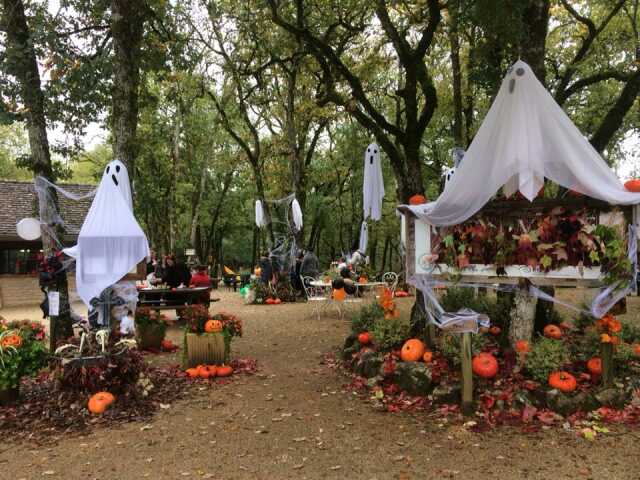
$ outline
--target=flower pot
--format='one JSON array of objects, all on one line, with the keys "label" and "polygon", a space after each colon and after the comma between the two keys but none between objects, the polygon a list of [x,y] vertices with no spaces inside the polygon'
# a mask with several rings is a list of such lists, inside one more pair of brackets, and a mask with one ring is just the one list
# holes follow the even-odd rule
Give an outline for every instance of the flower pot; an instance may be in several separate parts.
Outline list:
[{"label": "flower pot", "polygon": [[206,333],[202,334],[186,333],[186,367],[189,368],[201,365],[221,364],[226,362],[229,354],[228,347],[225,341],[223,333]]},{"label": "flower pot", "polygon": [[19,398],[19,386],[15,387],[6,389],[0,389],[0,406],[6,406],[14,404]]},{"label": "flower pot", "polygon": [[153,349],[158,350],[161,348],[161,344],[165,337],[166,329],[166,325],[159,323],[154,324],[138,325],[136,327],[136,340],[140,349]]}]

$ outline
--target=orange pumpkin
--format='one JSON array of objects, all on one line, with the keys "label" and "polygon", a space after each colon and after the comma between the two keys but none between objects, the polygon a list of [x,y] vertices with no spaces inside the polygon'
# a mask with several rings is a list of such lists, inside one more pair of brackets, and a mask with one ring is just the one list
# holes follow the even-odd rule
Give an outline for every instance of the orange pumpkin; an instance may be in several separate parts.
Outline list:
[{"label": "orange pumpkin", "polygon": [[633,352],[636,357],[640,357],[640,344],[634,344],[633,347]]},{"label": "orange pumpkin", "polygon": [[501,328],[498,326],[493,326],[489,329],[489,333],[495,336],[496,336],[500,335],[501,331]]},{"label": "orange pumpkin", "polygon": [[219,320],[208,320],[205,324],[204,328],[205,332],[210,333],[215,333],[220,332],[222,331],[223,325],[221,321]]},{"label": "orange pumpkin", "polygon": [[495,377],[499,370],[499,366],[496,358],[491,354],[484,352],[475,356],[472,361],[472,369],[475,374],[483,378],[491,378]]},{"label": "orange pumpkin", "polygon": [[267,298],[265,302],[265,303],[269,305],[273,305],[275,302],[276,301],[272,298]]},{"label": "orange pumpkin", "polygon": [[528,341],[524,340],[518,340],[515,345],[515,350],[519,353],[528,353],[530,350],[530,345]]},{"label": "orange pumpkin", "polygon": [[592,375],[601,375],[602,373],[602,362],[600,357],[594,357],[590,359],[589,359],[587,363],[587,368]]},{"label": "orange pumpkin", "polygon": [[198,377],[198,369],[196,368],[190,368],[186,370],[187,375],[191,378],[195,378]]},{"label": "orange pumpkin", "polygon": [[362,345],[366,345],[370,343],[371,341],[371,337],[369,333],[370,332],[363,332],[358,335],[358,342]]},{"label": "orange pumpkin", "polygon": [[410,196],[409,203],[411,205],[418,205],[422,204],[427,203],[427,200],[425,196],[420,194],[418,194],[411,197]]},{"label": "orange pumpkin", "polygon": [[201,378],[205,379],[209,378],[210,374],[209,373],[209,369],[204,365],[200,365],[197,367],[198,377]]},{"label": "orange pumpkin", "polygon": [[368,282],[368,278],[365,276],[361,276],[360,278],[359,276],[358,283],[361,284],[366,284]]},{"label": "orange pumpkin", "polygon": [[408,362],[412,362],[419,361],[423,356],[425,351],[425,347],[422,341],[418,339],[410,339],[404,343],[400,354],[402,361]]},{"label": "orange pumpkin", "polygon": [[107,392],[99,392],[90,397],[88,404],[88,410],[93,414],[100,414],[104,413],[115,400],[115,397],[111,393]]},{"label": "orange pumpkin", "polygon": [[567,372],[560,371],[558,372],[554,372],[550,374],[548,382],[551,387],[559,390],[565,393],[569,393],[574,391],[577,387],[577,382],[574,376]]},{"label": "orange pumpkin", "polygon": [[640,179],[634,179],[627,181],[624,185],[627,190],[632,192],[639,193],[640,193]]},{"label": "orange pumpkin", "polygon": [[554,339],[558,339],[562,338],[562,330],[556,325],[548,325],[544,327],[543,333],[545,337]]},{"label": "orange pumpkin", "polygon": [[274,304],[281,304],[282,302],[280,298],[276,298],[274,301]]},{"label": "orange pumpkin", "polygon": [[337,301],[341,301],[345,300],[346,296],[346,292],[344,288],[339,288],[341,289],[334,289],[333,292],[333,299]]},{"label": "orange pumpkin", "polygon": [[213,378],[213,377],[217,376],[217,371],[218,367],[215,365],[209,365],[205,367],[207,370],[209,374],[209,378]]},{"label": "orange pumpkin", "polygon": [[1,344],[2,348],[5,349],[9,347],[20,348],[22,345],[22,338],[20,335],[16,334],[11,334],[4,337]]},{"label": "orange pumpkin", "polygon": [[431,363],[433,359],[433,352],[428,350],[424,352],[423,357],[423,361],[426,363]]},{"label": "orange pumpkin", "polygon": [[162,350],[166,350],[167,351],[172,350],[176,348],[172,341],[167,339],[163,340],[162,339],[161,346]]},{"label": "orange pumpkin", "polygon": [[226,377],[230,376],[233,372],[233,368],[230,366],[226,365],[222,365],[217,367],[217,376],[220,377]]}]

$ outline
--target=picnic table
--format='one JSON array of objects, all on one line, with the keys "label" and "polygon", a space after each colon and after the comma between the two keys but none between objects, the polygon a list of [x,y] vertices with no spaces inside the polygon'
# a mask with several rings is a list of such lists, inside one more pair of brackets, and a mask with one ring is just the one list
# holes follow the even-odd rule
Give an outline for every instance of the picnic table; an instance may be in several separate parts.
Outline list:
[{"label": "picnic table", "polygon": [[219,301],[219,298],[210,298],[211,287],[196,287],[192,288],[179,288],[175,289],[165,288],[145,288],[138,290],[138,307],[148,307],[159,312],[162,310],[175,310],[179,314],[180,310],[192,305],[200,304],[209,307],[210,302],[214,302]]}]

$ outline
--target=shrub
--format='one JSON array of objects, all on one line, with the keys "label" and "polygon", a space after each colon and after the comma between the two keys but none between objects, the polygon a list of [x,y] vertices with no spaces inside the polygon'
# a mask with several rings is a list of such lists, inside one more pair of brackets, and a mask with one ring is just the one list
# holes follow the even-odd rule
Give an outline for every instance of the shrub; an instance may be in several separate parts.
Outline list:
[{"label": "shrub", "polygon": [[[457,366],[461,364],[461,342],[462,336],[458,334],[444,334],[440,340],[440,349],[443,355],[452,365]],[[487,338],[483,335],[472,335],[472,355],[476,355],[482,351],[487,343]]]},{"label": "shrub", "polygon": [[440,299],[440,304],[446,312],[456,312],[463,308],[468,308],[479,313],[483,313],[489,316],[492,324],[504,327],[509,326],[510,312],[510,305],[507,298],[495,297],[491,297],[487,295],[480,295],[476,296],[474,289],[470,288],[448,288],[446,292]]},{"label": "shrub", "polygon": [[542,384],[546,384],[550,373],[554,371],[560,370],[567,359],[567,353],[564,344],[560,341],[543,337],[541,337],[533,343],[531,350],[527,355],[525,362],[525,366],[531,377]]},{"label": "shrub", "polygon": [[623,342],[632,343],[637,343],[640,339],[640,327],[632,325],[627,322],[622,322],[622,330],[620,334],[620,337]]},{"label": "shrub", "polygon": [[360,333],[364,331],[373,331],[375,320],[383,319],[384,315],[384,312],[381,306],[377,302],[362,307],[358,312],[354,313],[351,319],[351,326],[353,333]]},{"label": "shrub", "polygon": [[[48,354],[42,342],[44,335],[43,325],[26,321],[8,323],[2,320],[0,324],[0,390],[15,388],[19,385],[22,376],[34,376],[47,364]],[[17,344],[12,343],[11,339],[20,340]]]},{"label": "shrub", "polygon": [[409,324],[405,319],[399,318],[386,319],[382,318],[374,321],[371,331],[376,345],[381,351],[389,351],[401,347],[404,342],[408,337],[410,328]]}]

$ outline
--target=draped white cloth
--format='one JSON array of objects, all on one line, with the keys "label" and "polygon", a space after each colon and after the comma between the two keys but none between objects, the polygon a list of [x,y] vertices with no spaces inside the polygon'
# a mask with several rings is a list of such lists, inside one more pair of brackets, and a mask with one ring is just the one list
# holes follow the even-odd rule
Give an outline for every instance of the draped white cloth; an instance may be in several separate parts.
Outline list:
[{"label": "draped white cloth", "polygon": [[480,210],[503,185],[506,196],[519,191],[532,202],[542,187],[545,177],[562,186],[612,204],[626,205],[640,203],[640,194],[627,191],[617,177],[539,81],[526,63],[519,60],[511,67],[503,81],[498,94],[464,158],[448,186],[436,201],[421,205],[406,207],[423,220],[437,226],[460,224]]},{"label": "draped white cloth", "polygon": [[291,205],[292,215],[295,230],[299,232],[303,226],[303,217],[301,208],[298,200],[294,198]]},{"label": "draped white cloth", "polygon": [[90,309],[90,299],[99,296],[103,290],[119,281],[141,261],[150,255],[147,238],[133,215],[129,177],[125,166],[118,160],[110,163],[106,168],[92,204],[81,228],[76,246],[63,250],[66,254],[76,258],[76,287],[79,296]]},{"label": "draped white cloth", "polygon": [[368,241],[368,228],[366,220],[363,220],[361,227],[359,241],[359,246],[358,250],[364,254],[366,253]]},{"label": "draped white cloth", "polygon": [[366,148],[364,159],[363,201],[363,207],[364,219],[370,217],[376,221],[381,219],[382,211],[382,202],[384,195],[384,183],[381,166],[380,154],[380,150],[377,144],[373,143]]},{"label": "draped white cloth", "polygon": [[266,226],[267,222],[262,203],[260,200],[256,200],[255,205],[255,221],[258,228],[262,228],[262,227]]}]

